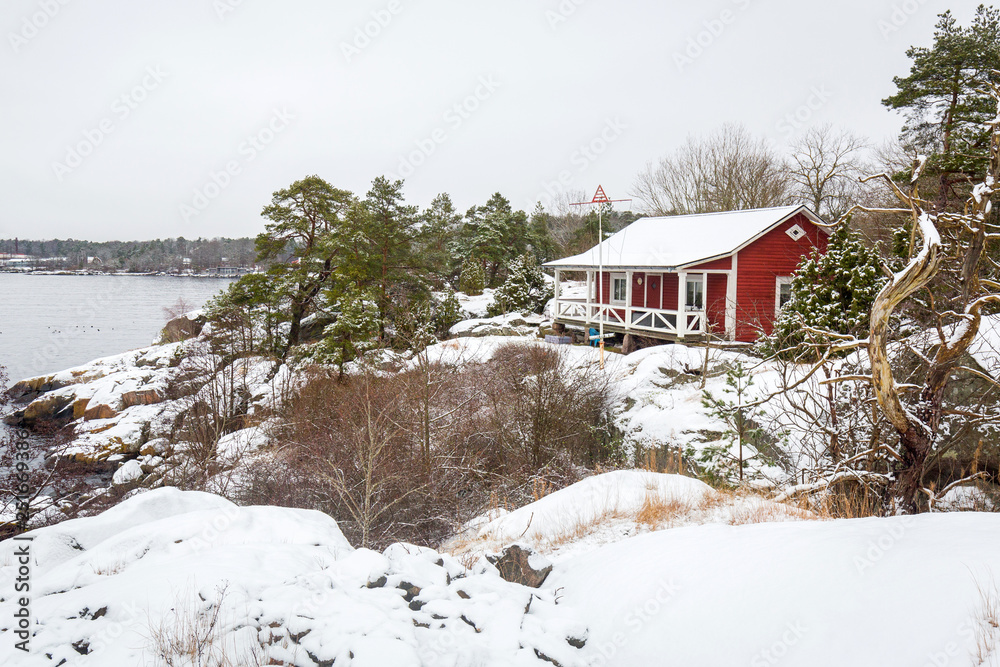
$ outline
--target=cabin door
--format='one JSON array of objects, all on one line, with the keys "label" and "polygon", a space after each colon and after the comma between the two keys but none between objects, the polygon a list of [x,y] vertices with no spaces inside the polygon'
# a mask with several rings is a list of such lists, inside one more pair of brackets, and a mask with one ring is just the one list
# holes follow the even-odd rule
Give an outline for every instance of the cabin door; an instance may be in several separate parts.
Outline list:
[{"label": "cabin door", "polygon": [[658,309],[662,309],[662,274],[647,274],[646,296],[645,303],[645,307],[649,308]]}]

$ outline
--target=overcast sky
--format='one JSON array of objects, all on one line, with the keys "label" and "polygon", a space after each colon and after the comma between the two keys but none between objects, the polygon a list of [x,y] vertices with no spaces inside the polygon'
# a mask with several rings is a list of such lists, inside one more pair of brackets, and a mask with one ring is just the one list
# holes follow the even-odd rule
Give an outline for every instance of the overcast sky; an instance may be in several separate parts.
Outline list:
[{"label": "overcast sky", "polygon": [[461,211],[499,191],[526,210],[562,191],[605,189],[611,197],[627,197],[636,174],[647,162],[675,150],[689,134],[701,135],[736,121],[782,148],[811,124],[834,123],[878,140],[896,136],[902,120],[879,103],[894,90],[891,77],[908,73],[907,47],[930,44],[936,15],[950,7],[964,25],[978,3],[929,0],[712,0],[704,2],[618,0],[393,1],[266,0],[4,0],[0,65],[3,78],[0,237],[115,239],[254,235],[264,228],[259,213],[273,192],[310,173],[362,195],[376,175],[405,176],[407,201],[425,207],[438,192],[449,192]]}]

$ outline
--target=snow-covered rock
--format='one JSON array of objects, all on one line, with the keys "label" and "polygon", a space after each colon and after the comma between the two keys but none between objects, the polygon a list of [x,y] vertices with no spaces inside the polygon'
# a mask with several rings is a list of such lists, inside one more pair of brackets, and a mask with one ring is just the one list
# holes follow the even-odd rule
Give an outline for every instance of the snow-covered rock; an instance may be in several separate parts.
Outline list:
[{"label": "snow-covered rock", "polygon": [[479,318],[462,321],[451,327],[450,334],[456,337],[516,336],[526,336],[536,334],[539,326],[548,321],[544,316],[533,314],[525,314],[512,313],[488,318]]},{"label": "snow-covered rock", "polygon": [[134,460],[130,460],[123,464],[114,474],[112,483],[117,486],[127,485],[140,479],[143,475],[142,467],[138,461]]},{"label": "snow-covered rock", "polygon": [[[125,667],[159,663],[170,645],[189,644],[193,635],[205,638],[199,644],[206,655],[226,654],[231,664],[265,664],[385,666],[450,665],[545,665],[555,661],[568,667],[591,664],[594,654],[586,648],[587,627],[563,617],[552,590],[535,590],[504,581],[489,564],[471,571],[454,559],[425,548],[397,543],[382,553],[350,547],[333,519],[314,511],[266,507],[241,508],[210,494],[161,489],[136,496],[97,517],[73,520],[29,533],[33,561],[30,652],[19,652],[9,638],[17,602],[9,595],[0,604],[0,664],[33,666],[62,664]],[[0,585],[7,591],[18,569],[15,547],[26,542],[0,542]]]},{"label": "snow-covered rock", "polygon": [[463,311],[473,317],[486,317],[490,306],[495,302],[494,290],[486,288],[481,295],[471,296],[458,291],[455,295]]}]

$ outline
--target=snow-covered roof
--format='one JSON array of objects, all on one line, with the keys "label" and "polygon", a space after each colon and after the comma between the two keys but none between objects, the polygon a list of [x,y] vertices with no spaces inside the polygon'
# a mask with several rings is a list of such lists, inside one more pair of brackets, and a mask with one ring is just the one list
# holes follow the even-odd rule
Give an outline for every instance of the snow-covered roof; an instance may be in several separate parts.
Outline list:
[{"label": "snow-covered roof", "polygon": [[[677,216],[642,218],[605,240],[601,248],[604,266],[637,268],[666,267],[680,267],[730,255],[779,224],[800,212],[813,222],[823,221],[805,206],[780,207]],[[562,268],[596,267],[599,263],[598,245],[584,253],[546,263],[547,267]]]}]

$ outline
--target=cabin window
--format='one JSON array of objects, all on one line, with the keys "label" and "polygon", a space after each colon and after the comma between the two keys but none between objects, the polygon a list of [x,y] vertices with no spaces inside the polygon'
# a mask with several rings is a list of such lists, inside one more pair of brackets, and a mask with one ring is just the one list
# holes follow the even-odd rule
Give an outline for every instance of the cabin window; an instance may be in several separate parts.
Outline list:
[{"label": "cabin window", "polygon": [[686,303],[685,301],[686,310],[702,310],[704,301],[704,276],[688,276],[686,283]]},{"label": "cabin window", "polygon": [[793,278],[789,277],[778,277],[776,280],[776,315],[779,314],[782,309],[792,298],[791,283]]},{"label": "cabin window", "polygon": [[614,304],[624,305],[627,297],[627,279],[625,274],[612,274],[612,280],[611,289],[612,287],[611,302]]}]

